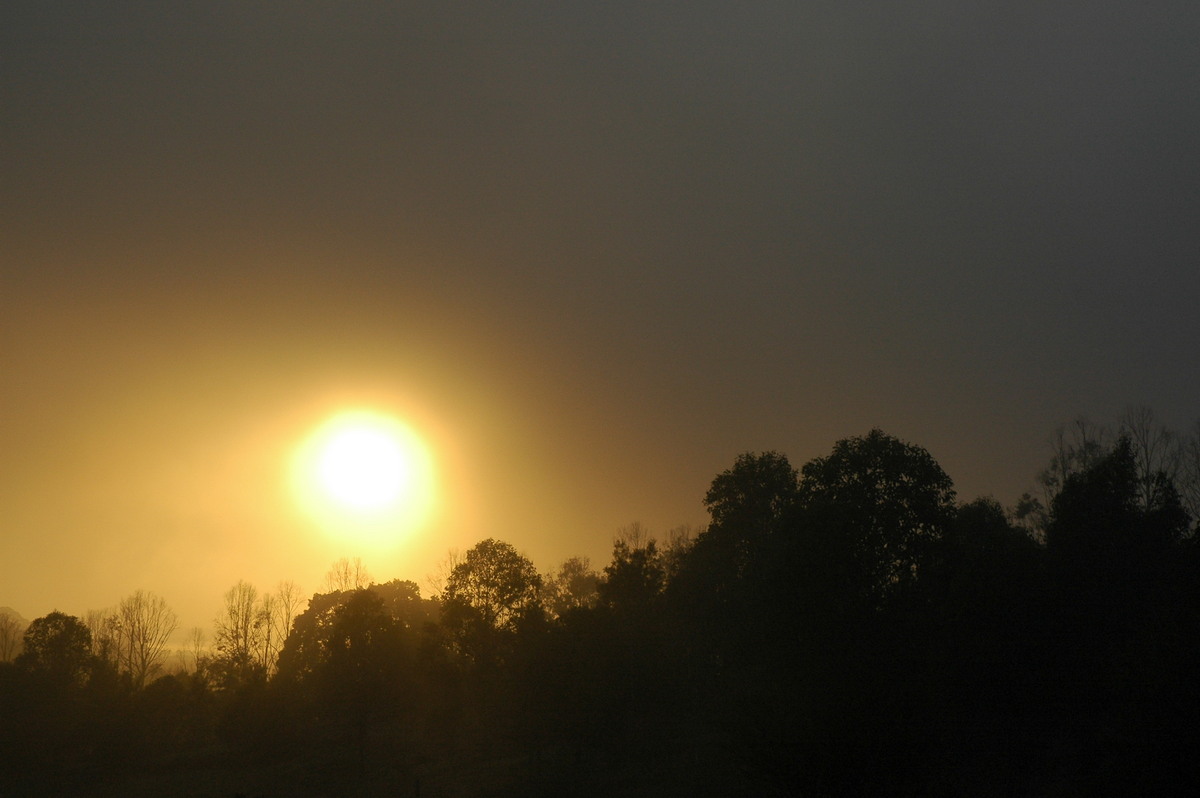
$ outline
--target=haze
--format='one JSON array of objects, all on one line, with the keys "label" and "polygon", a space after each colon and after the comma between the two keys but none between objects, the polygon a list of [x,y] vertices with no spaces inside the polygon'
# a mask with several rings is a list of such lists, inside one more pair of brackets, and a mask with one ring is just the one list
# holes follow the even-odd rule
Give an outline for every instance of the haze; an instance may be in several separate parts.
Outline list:
[{"label": "haze", "polygon": [[[294,580],[311,593],[335,558],[361,556],[376,578],[424,580],[448,551],[491,537],[510,542],[546,571],[576,553],[605,563],[616,529],[637,520],[656,532],[705,521],[701,500],[710,481],[743,451],[780,450],[798,464],[873,426],[926,447],[955,481],[960,496],[1014,501],[1046,461],[1051,430],[1081,414],[1107,421],[1129,403],[1149,406],[1176,428],[1194,422],[1200,386],[1199,252],[1200,14],[1192,4],[1107,2],[1052,8],[1040,3],[806,4],[433,4],[82,4],[6,3],[0,13],[1,174],[0,183],[0,601],[27,617],[107,607],[139,587],[166,597],[186,627],[209,625],[229,585]],[[347,406],[373,406],[402,418],[427,440],[438,469],[442,511],[427,530],[387,552],[360,550],[313,530],[288,497],[287,457],[323,419]]]}]

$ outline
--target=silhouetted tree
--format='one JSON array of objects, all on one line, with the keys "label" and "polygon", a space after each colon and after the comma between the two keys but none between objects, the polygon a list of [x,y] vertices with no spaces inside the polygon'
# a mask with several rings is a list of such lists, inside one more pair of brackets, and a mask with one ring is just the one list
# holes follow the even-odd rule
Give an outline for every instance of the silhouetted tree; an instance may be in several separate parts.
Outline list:
[{"label": "silhouetted tree", "polygon": [[387,611],[381,598],[370,590],[356,590],[334,611],[323,659],[317,666],[314,673],[319,703],[325,718],[348,724],[353,729],[361,767],[367,729],[372,723],[395,717],[403,700],[411,690],[411,651],[405,644],[404,628]]},{"label": "silhouetted tree", "polygon": [[352,560],[345,558],[341,558],[333,563],[326,575],[326,585],[329,592],[358,590],[367,587],[372,581],[371,577],[360,558],[356,557]]},{"label": "silhouetted tree", "polygon": [[265,675],[265,670],[257,657],[261,650],[263,634],[263,618],[257,604],[258,592],[254,586],[241,580],[224,594],[224,611],[215,619],[214,642],[217,654],[212,663],[213,670],[222,686],[233,687],[247,680]]},{"label": "silhouetted tree", "polygon": [[1144,508],[1151,508],[1162,504],[1166,498],[1159,493],[1167,485],[1176,486],[1181,475],[1183,451],[1179,437],[1158,420],[1150,408],[1142,406],[1127,407],[1118,419],[1118,434],[1128,440],[1133,450],[1140,504]]},{"label": "silhouetted tree", "polygon": [[0,611],[0,662],[8,662],[13,660],[20,652],[22,644],[22,638],[26,625],[20,617],[6,608]]},{"label": "silhouetted tree", "polygon": [[719,543],[735,572],[740,573],[756,545],[779,530],[787,521],[799,496],[796,471],[785,456],[775,451],[759,454],[743,454],[738,456],[733,467],[715,477],[703,501],[712,521],[707,533],[710,542]]},{"label": "silhouetted tree", "polygon": [[291,632],[285,641],[278,659],[277,678],[283,681],[299,683],[310,679],[325,659],[330,645],[330,636],[336,613],[348,597],[346,591],[314,594],[305,610],[294,618]]},{"label": "silhouetted tree", "polygon": [[829,456],[812,460],[802,468],[799,491],[808,529],[822,536],[837,551],[838,565],[850,579],[849,589],[876,604],[915,581],[937,542],[943,535],[955,515],[955,493],[949,477],[926,450],[874,429],[865,436],[839,441]]},{"label": "silhouetted tree", "polygon": [[134,686],[140,688],[161,666],[161,662],[167,643],[177,626],[177,616],[169,608],[164,599],[151,592],[139,590],[122,600],[114,614],[117,642],[116,650],[119,669],[130,674]]},{"label": "silhouetted tree", "polygon": [[648,538],[634,541],[618,538],[614,543],[612,562],[604,568],[604,578],[598,584],[598,605],[614,611],[628,613],[637,612],[648,613],[665,586],[665,572],[655,540]]},{"label": "silhouetted tree", "polygon": [[[1086,470],[1070,476],[1052,504],[1052,519],[1047,534],[1047,543],[1052,553],[1072,558],[1078,562],[1106,556],[1122,557],[1137,549],[1162,546],[1181,540],[1187,533],[1189,520],[1178,493],[1168,475],[1162,470],[1147,477],[1140,474],[1136,451],[1130,439],[1122,436],[1107,454]],[[1147,495],[1151,499],[1148,505],[1142,501]]]},{"label": "silhouetted tree", "polygon": [[541,578],[533,564],[509,544],[489,538],[473,546],[450,574],[442,596],[444,608],[442,621],[450,631],[457,646],[478,662],[488,662],[499,653],[502,640],[515,632],[520,618],[538,606]]},{"label": "silhouetted tree", "polygon": [[564,561],[555,573],[547,575],[543,581],[542,600],[548,616],[553,619],[559,618],[572,610],[593,607],[597,601],[600,576],[590,568],[590,563],[587,557],[572,557]]},{"label": "silhouetted tree", "polygon": [[372,584],[369,590],[381,600],[388,615],[400,624],[403,629],[417,633],[427,624],[436,622],[439,615],[436,603],[421,597],[420,588],[416,583],[409,580],[394,579],[381,584]]},{"label": "silhouetted tree", "polygon": [[55,681],[63,684],[80,685],[86,682],[91,670],[91,635],[85,624],[76,617],[55,611],[31,622],[23,637],[23,651],[15,660],[19,667],[44,675]]},{"label": "silhouetted tree", "polygon": [[1196,619],[1187,602],[1195,576],[1180,545],[1190,522],[1171,481],[1162,473],[1155,475],[1154,504],[1145,507],[1134,444],[1123,435],[1109,452],[1089,468],[1069,477],[1054,501],[1046,545],[1054,588],[1056,678],[1059,684],[1053,707],[1057,734],[1071,748],[1072,778],[1084,791],[1111,790],[1125,793],[1138,790],[1142,761],[1177,747],[1170,726],[1145,727],[1146,721],[1160,716],[1159,706],[1195,703],[1179,690],[1181,640],[1188,639],[1186,630]]}]

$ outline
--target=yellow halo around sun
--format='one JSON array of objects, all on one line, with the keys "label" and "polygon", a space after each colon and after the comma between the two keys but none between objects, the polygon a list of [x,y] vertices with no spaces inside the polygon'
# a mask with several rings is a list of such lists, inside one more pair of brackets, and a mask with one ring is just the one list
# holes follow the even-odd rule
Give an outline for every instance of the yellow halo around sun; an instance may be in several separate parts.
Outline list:
[{"label": "yellow halo around sun", "polygon": [[394,417],[371,410],[349,410],[337,414],[318,427],[297,450],[292,469],[292,485],[298,505],[329,534],[348,542],[376,545],[397,543],[427,522],[435,502],[434,469],[428,449],[414,431]]}]

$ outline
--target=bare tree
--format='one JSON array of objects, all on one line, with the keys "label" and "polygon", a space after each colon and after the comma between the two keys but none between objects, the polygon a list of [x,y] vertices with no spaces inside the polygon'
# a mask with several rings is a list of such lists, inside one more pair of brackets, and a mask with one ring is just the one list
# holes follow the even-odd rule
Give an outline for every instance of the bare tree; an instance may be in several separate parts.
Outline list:
[{"label": "bare tree", "polygon": [[1051,462],[1037,477],[1043,492],[1043,506],[1050,507],[1054,498],[1061,490],[1067,479],[1072,475],[1086,470],[1097,463],[1109,450],[1113,436],[1109,428],[1092,422],[1081,416],[1069,425],[1060,426],[1052,435],[1049,442],[1052,452]]},{"label": "bare tree", "polygon": [[1097,424],[1081,416],[1070,424],[1059,426],[1047,441],[1051,452],[1050,463],[1036,476],[1041,496],[1024,493],[1012,508],[1006,511],[1009,521],[1037,540],[1043,540],[1049,522],[1050,508],[1069,477],[1093,466],[1109,451],[1114,435],[1108,426]]},{"label": "bare tree", "polygon": [[684,558],[694,543],[698,533],[692,525],[679,525],[668,531],[667,541],[662,548],[662,560],[668,581],[681,570]]},{"label": "bare tree", "polygon": [[426,585],[429,589],[430,595],[436,598],[442,594],[450,576],[463,559],[460,550],[456,548],[451,548],[437,566],[433,572],[426,575]]},{"label": "bare tree", "polygon": [[192,672],[203,677],[210,654],[207,637],[202,627],[193,627],[188,637],[187,652],[190,656]]},{"label": "bare tree", "polygon": [[356,590],[367,587],[371,582],[371,578],[360,558],[355,557],[352,561],[346,558],[341,558],[332,565],[326,576],[326,584],[329,592]]},{"label": "bare tree", "polygon": [[1039,537],[1048,523],[1049,509],[1069,477],[1093,466],[1110,451],[1118,438],[1126,438],[1130,443],[1136,462],[1139,501],[1144,508],[1157,507],[1167,498],[1164,493],[1172,485],[1177,489],[1184,505],[1193,519],[1200,518],[1200,421],[1196,424],[1191,435],[1180,436],[1159,421],[1151,409],[1143,406],[1130,406],[1125,409],[1113,425],[1099,425],[1082,418],[1057,430],[1049,441],[1052,452],[1050,463],[1037,477],[1043,493],[1040,499],[1025,493],[1009,514],[1012,522]]},{"label": "bare tree", "polygon": [[5,611],[0,611],[0,662],[7,662],[12,660],[21,652],[22,636],[25,630],[26,626],[18,616]]},{"label": "bare tree", "polygon": [[1194,523],[1200,524],[1200,420],[1193,425],[1190,434],[1182,439],[1180,446],[1180,459],[1179,488],[1184,505],[1190,514]]},{"label": "bare tree", "polygon": [[1137,468],[1140,498],[1143,507],[1151,508],[1159,505],[1164,497],[1160,494],[1164,487],[1164,478],[1174,484],[1178,483],[1183,457],[1183,451],[1178,438],[1174,433],[1156,419],[1152,410],[1143,406],[1126,408],[1119,420],[1119,434],[1128,438],[1133,445]]},{"label": "bare tree", "polygon": [[112,611],[107,609],[97,610],[92,609],[87,612],[84,622],[91,634],[91,654],[99,659],[112,664],[114,668],[119,667],[119,648],[120,644],[117,619]]},{"label": "bare tree", "polygon": [[236,672],[240,672],[256,661],[256,655],[260,650],[262,631],[257,605],[258,593],[256,587],[241,580],[224,594],[225,605],[222,612],[214,622],[214,644],[221,657]]},{"label": "bare tree", "polygon": [[259,645],[255,653],[255,658],[263,667],[268,674],[272,672],[277,654],[282,645],[276,621],[277,603],[276,597],[270,593],[263,593],[259,598],[255,608],[256,622],[260,628]]},{"label": "bare tree", "polygon": [[633,521],[629,525],[619,528],[614,538],[614,543],[622,542],[632,550],[639,550],[644,548],[652,542],[653,538],[648,528],[639,521]]},{"label": "bare tree", "polygon": [[135,687],[141,687],[159,670],[168,639],[177,627],[177,616],[171,611],[163,598],[149,591],[138,590],[119,604],[115,614],[118,642],[117,656],[120,669],[130,674]]},{"label": "bare tree", "polygon": [[277,585],[276,594],[275,624],[280,633],[280,646],[290,633],[293,621],[301,611],[301,605],[304,600],[303,595],[298,585],[289,580],[284,580]]}]

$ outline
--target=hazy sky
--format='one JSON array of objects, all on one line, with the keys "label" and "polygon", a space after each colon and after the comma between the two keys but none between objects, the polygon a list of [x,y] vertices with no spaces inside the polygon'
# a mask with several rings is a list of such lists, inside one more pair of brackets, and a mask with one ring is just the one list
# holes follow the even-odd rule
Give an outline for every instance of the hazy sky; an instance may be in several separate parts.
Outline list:
[{"label": "hazy sky", "polygon": [[[744,450],[780,449],[797,465],[874,426],[930,449],[967,499],[985,493],[1011,504],[1046,461],[1051,430],[1081,414],[1106,421],[1128,404],[1146,404],[1177,428],[1200,416],[1200,6],[1192,2],[801,2],[753,3],[39,2],[0,5],[0,601],[27,616],[108,606],[139,587],[163,594],[187,626],[210,624],[225,589],[242,577],[265,589],[286,578],[313,592],[334,558],[361,555],[375,577],[423,580],[447,551],[492,535],[513,543],[545,571],[574,553],[604,565],[615,529],[637,519],[656,531],[705,521],[701,500],[710,480]],[[352,404],[396,412],[427,438],[440,468],[442,511],[435,525],[385,555],[329,538],[297,515],[284,484],[289,452],[327,415]]]}]

